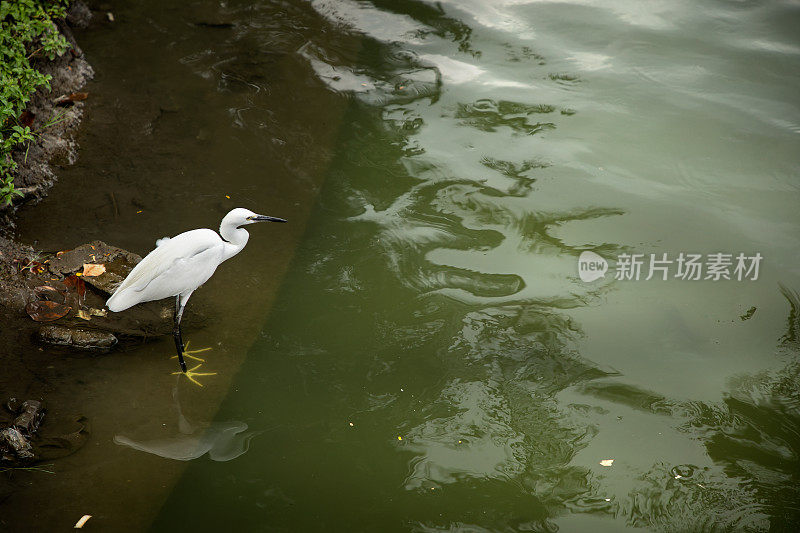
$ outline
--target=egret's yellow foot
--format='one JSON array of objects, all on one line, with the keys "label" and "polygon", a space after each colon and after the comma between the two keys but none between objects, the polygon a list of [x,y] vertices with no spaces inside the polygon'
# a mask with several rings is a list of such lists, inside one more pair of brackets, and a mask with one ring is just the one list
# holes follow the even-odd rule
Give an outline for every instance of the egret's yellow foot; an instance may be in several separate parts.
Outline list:
[{"label": "egret's yellow foot", "polygon": [[208,372],[200,373],[195,371],[203,365],[201,363],[190,369],[185,372],[180,371],[171,373],[174,375],[185,375],[190,381],[199,386],[202,387],[204,386],[198,381],[195,378],[199,376],[209,376],[216,375],[216,372]]},{"label": "egret's yellow foot", "polygon": [[[185,345],[183,353],[184,357],[193,359],[200,362],[205,362],[204,358],[197,357],[192,354],[196,354],[206,352],[213,349],[210,347],[194,350],[188,350],[190,344],[191,343],[187,341]],[[173,359],[177,358],[177,355],[170,357]]]}]

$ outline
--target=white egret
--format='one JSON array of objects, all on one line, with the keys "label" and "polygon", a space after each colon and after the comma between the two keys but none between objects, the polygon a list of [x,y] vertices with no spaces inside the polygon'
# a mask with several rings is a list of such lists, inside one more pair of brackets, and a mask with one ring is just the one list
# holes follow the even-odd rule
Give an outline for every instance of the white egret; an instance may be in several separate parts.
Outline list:
[{"label": "white egret", "polygon": [[211,277],[221,263],[239,253],[248,242],[249,234],[242,226],[262,221],[287,222],[282,218],[260,215],[243,208],[234,208],[222,220],[218,234],[213,230],[204,228],[187,231],[172,238],[158,239],[156,248],[136,265],[107,301],[108,309],[113,312],[119,312],[141,303],[175,296],[175,306],[173,335],[182,372],[187,373],[187,368],[184,359],[185,347],[181,336],[180,323],[184,309],[191,294]]}]

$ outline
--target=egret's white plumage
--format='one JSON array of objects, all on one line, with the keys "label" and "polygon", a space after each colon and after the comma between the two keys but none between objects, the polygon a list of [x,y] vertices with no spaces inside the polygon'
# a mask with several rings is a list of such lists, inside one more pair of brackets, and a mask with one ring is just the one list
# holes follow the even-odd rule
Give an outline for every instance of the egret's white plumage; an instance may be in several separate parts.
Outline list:
[{"label": "egret's white plumage", "polygon": [[175,326],[176,343],[179,347],[179,356],[183,369],[182,355],[183,351],[179,327],[182,311],[191,293],[210,278],[221,263],[239,253],[247,243],[250,234],[240,226],[262,221],[286,222],[280,218],[258,215],[244,208],[237,208],[230,211],[221,222],[219,234],[210,229],[196,229],[182,233],[172,238],[166,237],[158,240],[155,248],[135,267],[107,301],[108,309],[114,312],[122,311],[140,303],[177,296]]},{"label": "egret's white plumage", "polygon": [[107,302],[109,310],[116,312],[122,311],[143,302],[156,300],[191,292],[208,280],[222,261],[223,253],[226,244],[217,233],[209,229],[196,229],[181,234],[164,242],[147,255],[130,273]]}]

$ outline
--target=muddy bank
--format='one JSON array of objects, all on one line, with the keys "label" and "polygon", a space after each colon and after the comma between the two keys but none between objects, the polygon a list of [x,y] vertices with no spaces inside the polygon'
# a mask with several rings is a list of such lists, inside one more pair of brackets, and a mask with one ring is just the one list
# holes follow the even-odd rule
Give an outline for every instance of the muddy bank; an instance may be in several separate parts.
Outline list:
[{"label": "muddy bank", "polygon": [[[86,59],[72,32],[72,28],[87,28],[92,17],[90,9],[82,2],[76,2],[70,7],[66,19],[56,21],[57,28],[70,44],[70,49],[61,56],[51,61],[44,57],[33,57],[31,63],[36,70],[51,77],[49,90],[41,86],[32,97],[26,109],[25,122],[36,134],[36,142],[18,146],[11,155],[18,165],[14,175],[15,188],[24,195],[14,201],[14,205],[41,199],[52,186],[57,177],[53,167],[73,163],[77,156],[77,147],[71,137],[80,121],[83,113],[85,94],[79,92],[94,75],[94,71]],[[5,230],[14,224],[11,218],[14,207],[2,211],[0,227]]]},{"label": "muddy bank", "polygon": [[82,118],[86,93],[79,92],[94,75],[94,71],[86,59],[72,32],[73,28],[83,29],[89,26],[93,14],[85,3],[79,1],[72,4],[65,19],[56,21],[56,25],[71,47],[67,52],[51,61],[42,57],[32,59],[32,64],[37,70],[51,77],[50,88],[40,87],[32,97],[25,114],[30,127],[37,133],[35,142],[17,147],[11,155],[18,165],[14,175],[15,188],[23,194],[6,208],[0,208],[0,305],[6,308],[6,326],[10,326],[8,319],[21,314],[25,307],[35,296],[21,269],[22,265],[35,261],[41,254],[31,247],[15,242],[12,235],[14,224],[13,216],[17,207],[28,202],[37,202],[45,196],[56,180],[56,167],[75,163],[77,156],[77,146],[73,139],[74,133]]},{"label": "muddy bank", "polygon": [[[55,20],[57,28],[71,46],[67,52],[51,61],[42,57],[32,59],[32,66],[42,73],[50,76],[50,88],[42,87],[32,96],[24,114],[24,121],[36,134],[34,142],[17,147],[11,154],[18,166],[14,174],[15,189],[22,193],[12,204],[0,209],[0,335],[6,346],[29,346],[32,338],[43,344],[67,346],[71,349],[108,349],[117,344],[120,336],[138,334],[158,328],[163,310],[151,310],[148,326],[138,327],[137,320],[123,320],[120,325],[124,331],[108,331],[110,327],[90,312],[93,305],[101,308],[108,290],[113,290],[121,274],[129,270],[141,257],[98,243],[54,256],[17,242],[13,239],[14,213],[20,205],[40,201],[57,180],[56,168],[75,163],[78,148],[72,137],[82,118],[87,94],[80,91],[95,74],[73,34],[72,28],[87,28],[93,14],[84,2],[74,2],[63,20]],[[4,398],[0,413],[0,469],[29,464],[65,455],[51,452],[55,449],[70,453],[82,445],[88,433],[81,417],[56,415],[47,426],[52,435],[38,433],[46,410],[41,401],[31,398],[18,406],[15,398]],[[81,280],[80,284],[70,283],[95,248],[117,263],[117,274],[110,270],[98,288]],[[4,350],[0,355],[5,376],[2,381],[7,387],[13,381],[35,383],[39,377],[23,360]],[[52,434],[53,429],[76,420],[81,422],[75,433]],[[60,316],[42,316],[55,311]],[[83,324],[91,319],[96,319],[94,324]]]},{"label": "muddy bank", "polygon": [[70,7],[66,19],[57,21],[58,29],[71,45],[70,50],[51,61],[43,57],[32,60],[34,68],[51,76],[50,89],[41,86],[33,96],[26,110],[31,129],[38,132],[36,142],[17,147],[12,155],[18,166],[15,175],[15,188],[23,194],[10,207],[0,209],[0,305],[19,312],[31,298],[32,294],[18,271],[17,263],[34,260],[38,254],[30,247],[12,241],[11,231],[14,226],[13,215],[16,208],[25,202],[36,202],[45,196],[56,180],[55,167],[75,162],[77,155],[77,147],[72,137],[81,119],[84,107],[83,94],[77,94],[94,75],[93,70],[86,59],[72,32],[72,28],[87,28],[92,17],[90,9],[82,2],[76,2]]}]

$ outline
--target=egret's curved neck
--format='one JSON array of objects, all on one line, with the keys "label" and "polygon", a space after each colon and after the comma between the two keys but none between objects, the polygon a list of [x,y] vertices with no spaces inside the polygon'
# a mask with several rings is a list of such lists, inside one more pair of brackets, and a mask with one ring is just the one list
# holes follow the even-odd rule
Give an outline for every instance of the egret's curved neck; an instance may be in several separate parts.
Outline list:
[{"label": "egret's curved neck", "polygon": [[235,223],[223,219],[220,228],[220,234],[224,241],[225,248],[222,260],[224,261],[236,255],[244,248],[248,241],[249,237],[249,233],[241,227],[237,227]]}]

